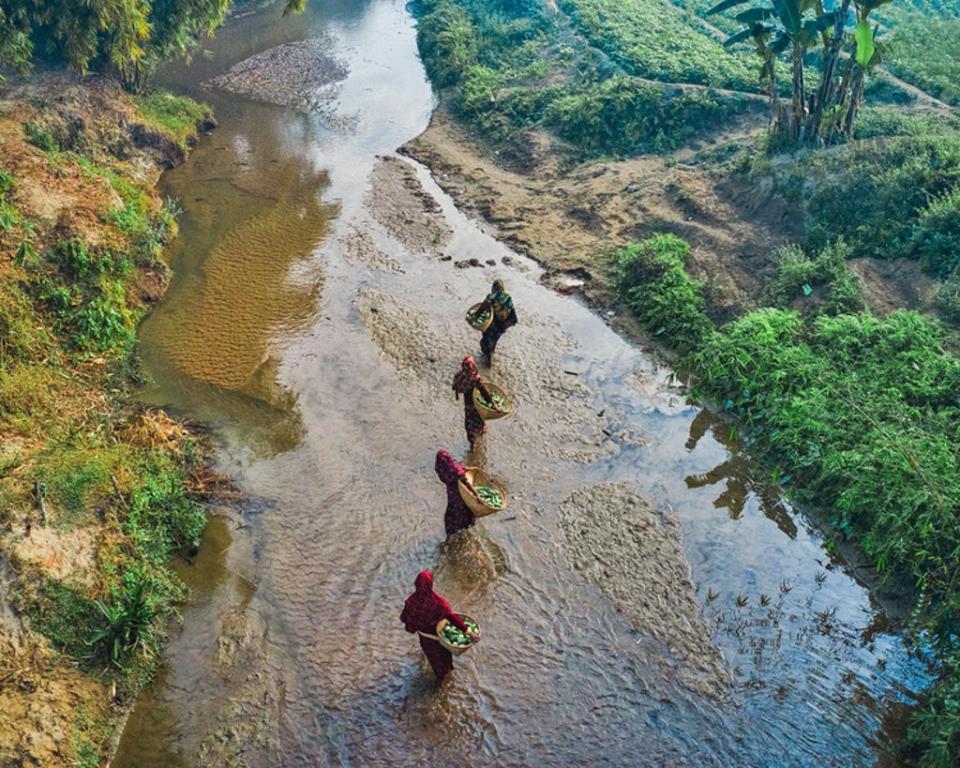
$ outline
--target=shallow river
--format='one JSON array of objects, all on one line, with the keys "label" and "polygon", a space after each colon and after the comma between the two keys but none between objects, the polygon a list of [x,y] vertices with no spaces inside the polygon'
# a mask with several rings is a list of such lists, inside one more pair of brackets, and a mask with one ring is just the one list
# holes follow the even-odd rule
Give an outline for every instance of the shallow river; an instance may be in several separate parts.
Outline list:
[{"label": "shallow river", "polygon": [[[306,15],[281,19],[278,5],[246,6],[191,65],[169,69],[164,84],[212,103],[221,125],[167,178],[165,192],[182,202],[181,236],[171,247],[174,285],[142,328],[141,356],[154,381],[144,398],[212,426],[220,469],[236,478],[247,500],[213,518],[198,562],[178,566],[195,593],[172,635],[160,676],[139,701],[123,735],[115,766],[276,765],[391,765],[850,766],[895,765],[884,754],[926,674],[861,586],[800,514],[769,490],[708,414],[686,404],[670,373],[577,301],[542,286],[537,265],[511,253],[458,211],[425,170],[408,160],[379,161],[426,128],[434,100],[416,52],[415,27],[401,1],[312,2]],[[575,562],[565,542],[557,508],[576,489],[622,480],[678,519],[700,613],[732,683],[720,696],[688,683],[670,641],[638,630]],[[492,425],[482,461],[510,487],[511,509],[484,521],[455,547],[443,546],[443,490],[432,472],[437,447],[465,454],[461,409],[448,387],[462,355],[477,351],[477,339],[461,318],[497,275],[505,278],[518,306],[522,324],[507,334],[491,377],[511,383],[517,414]],[[257,51],[326,34],[334,55],[349,67],[332,115],[269,106],[199,86]],[[460,660],[452,680],[437,692],[414,640],[396,620],[418,570],[433,567],[441,594],[480,620],[486,638]],[[391,217],[415,227],[425,211],[406,205],[417,180],[440,207],[428,215],[435,239],[410,237]],[[479,259],[485,266],[459,270],[446,256]]]}]

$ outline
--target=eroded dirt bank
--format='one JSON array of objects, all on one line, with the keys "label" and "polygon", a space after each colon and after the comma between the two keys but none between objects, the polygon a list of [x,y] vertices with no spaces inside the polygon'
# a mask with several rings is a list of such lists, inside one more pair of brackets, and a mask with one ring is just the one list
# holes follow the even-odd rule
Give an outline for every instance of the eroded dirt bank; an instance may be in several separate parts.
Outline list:
[{"label": "eroded dirt bank", "polygon": [[802,233],[794,213],[785,203],[759,190],[740,188],[684,161],[689,152],[672,157],[648,155],[628,160],[571,164],[548,134],[534,135],[530,164],[520,170],[499,162],[496,154],[479,144],[441,107],[434,114],[427,130],[400,150],[429,167],[439,185],[456,200],[458,206],[493,225],[500,240],[540,262],[561,290],[573,286],[591,300],[606,306],[613,305],[611,249],[663,232],[675,233],[691,243],[691,273],[708,283],[708,296],[717,319],[727,319],[755,305],[765,276],[772,271],[771,256],[778,246],[800,239]]},{"label": "eroded dirt bank", "polygon": [[167,550],[133,525],[130,504],[141,485],[162,475],[172,493],[203,492],[202,452],[185,429],[159,410],[138,408],[132,401],[126,366],[137,319],[165,292],[168,270],[157,258],[157,245],[175,234],[155,187],[163,170],[181,164],[199,129],[214,126],[209,110],[159,95],[138,102],[108,78],[81,79],[53,72],[4,84],[0,93],[0,352],[0,521],[0,764],[7,766],[95,765],[109,756],[118,726],[151,667],[152,646],[119,659],[115,669],[96,638],[106,621],[94,598],[116,606],[125,576],[137,571],[172,590],[150,595],[158,614],[170,609],[177,591],[163,563],[149,563],[140,547],[146,543]]}]

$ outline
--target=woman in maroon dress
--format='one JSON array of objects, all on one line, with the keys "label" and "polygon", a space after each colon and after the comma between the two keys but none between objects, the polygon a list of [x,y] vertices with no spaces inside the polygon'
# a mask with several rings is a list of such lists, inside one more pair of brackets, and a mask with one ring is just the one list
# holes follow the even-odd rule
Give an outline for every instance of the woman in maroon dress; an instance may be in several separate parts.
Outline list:
[{"label": "woman in maroon dress", "polygon": [[486,431],[486,424],[476,409],[473,400],[474,389],[479,389],[482,395],[490,402],[491,397],[489,392],[481,379],[479,370],[472,356],[467,356],[463,361],[460,371],[454,377],[452,387],[457,399],[462,394],[464,398],[464,418],[465,428],[471,452],[474,450],[476,442]]},{"label": "woman in maroon dress", "polygon": [[[416,577],[414,593],[406,600],[400,619],[404,624],[406,631],[413,633],[423,632],[432,635],[436,635],[436,625],[444,617],[462,631],[468,632],[467,626],[452,610],[448,602],[433,591],[433,578],[430,570],[425,570]],[[435,640],[420,635],[420,645],[431,666],[438,681],[442,680],[453,668],[453,655]]]},{"label": "woman in maroon dress", "polygon": [[438,477],[446,486],[447,496],[447,504],[444,518],[445,530],[448,537],[463,529],[473,526],[475,522],[474,514],[463,501],[457,483],[462,480],[472,491],[472,487],[465,477],[466,469],[456,461],[448,451],[442,449],[437,452],[435,463],[435,470]]}]

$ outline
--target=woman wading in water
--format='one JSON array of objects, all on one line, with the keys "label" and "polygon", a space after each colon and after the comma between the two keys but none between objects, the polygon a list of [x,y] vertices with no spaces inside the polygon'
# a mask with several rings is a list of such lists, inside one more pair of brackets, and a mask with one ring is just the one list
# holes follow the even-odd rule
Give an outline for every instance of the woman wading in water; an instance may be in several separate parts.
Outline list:
[{"label": "woman wading in water", "polygon": [[[466,625],[453,611],[449,603],[433,591],[433,578],[430,570],[424,570],[416,577],[414,593],[407,598],[400,619],[408,632],[435,635],[438,621],[445,618],[460,630],[475,638]],[[431,666],[439,683],[453,669],[453,655],[435,640],[420,634],[419,638],[421,647]]]},{"label": "woman wading in water", "polygon": [[500,338],[507,330],[518,322],[512,299],[505,291],[502,279],[496,279],[492,285],[491,292],[481,304],[479,314],[489,308],[493,313],[493,320],[481,338],[481,349],[486,358],[487,365],[492,364],[492,356]]},{"label": "woman wading in water", "polygon": [[473,391],[477,388],[488,402],[492,399],[480,376],[479,370],[472,356],[467,356],[463,361],[460,371],[454,377],[452,387],[457,399],[462,394],[464,398],[464,424],[469,443],[470,451],[474,450],[477,441],[486,431],[486,424],[474,406]]}]

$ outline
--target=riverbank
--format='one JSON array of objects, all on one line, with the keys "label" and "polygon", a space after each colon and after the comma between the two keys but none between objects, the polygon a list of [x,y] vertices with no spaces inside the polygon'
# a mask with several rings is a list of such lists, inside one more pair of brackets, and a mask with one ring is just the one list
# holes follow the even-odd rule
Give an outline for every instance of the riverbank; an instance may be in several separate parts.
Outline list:
[{"label": "riverbank", "polygon": [[152,676],[168,622],[186,591],[169,566],[171,552],[194,553],[207,519],[202,504],[214,478],[206,466],[204,440],[160,410],[139,406],[133,392],[141,377],[134,351],[137,323],[164,293],[170,276],[159,251],[176,233],[176,203],[162,200],[154,189],[163,171],[182,163],[199,133],[216,125],[207,106],[158,92],[134,98],[109,79],[44,72],[26,80],[7,81],[0,90],[0,422],[0,493],[3,523],[0,550],[0,763],[27,766],[97,766],[109,757],[120,727],[138,691]]}]

